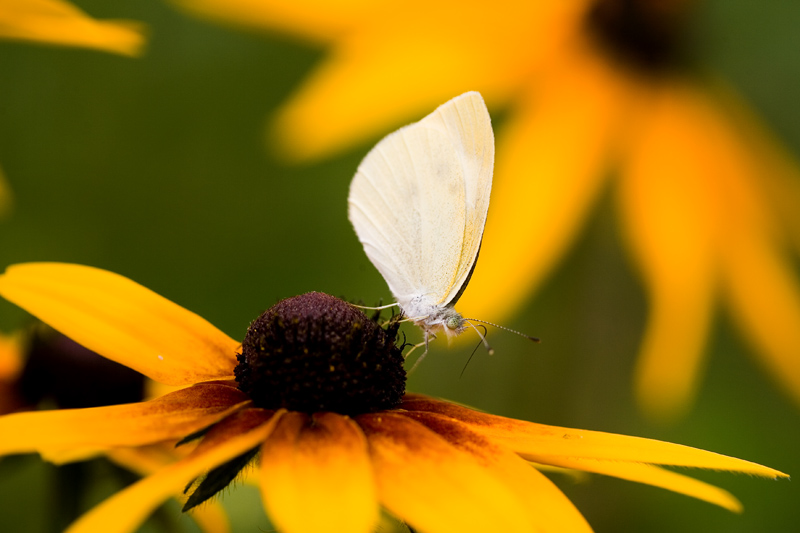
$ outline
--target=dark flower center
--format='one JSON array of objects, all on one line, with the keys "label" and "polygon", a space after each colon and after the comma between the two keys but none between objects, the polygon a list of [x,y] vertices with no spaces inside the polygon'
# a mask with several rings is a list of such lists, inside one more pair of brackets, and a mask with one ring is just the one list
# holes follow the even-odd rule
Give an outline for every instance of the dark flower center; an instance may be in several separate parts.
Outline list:
[{"label": "dark flower center", "polygon": [[588,30],[613,54],[629,66],[652,73],[672,69],[685,62],[685,55],[683,47],[686,42],[690,0],[597,0],[590,8],[587,19]]},{"label": "dark flower center", "polygon": [[256,406],[269,409],[282,408],[305,412],[331,411],[346,414],[355,414],[392,408],[399,404],[405,391],[404,359],[396,342],[397,324],[385,329],[354,306],[326,294],[313,292],[281,301],[264,313],[252,323],[243,342],[235,373],[240,390],[248,394]]}]

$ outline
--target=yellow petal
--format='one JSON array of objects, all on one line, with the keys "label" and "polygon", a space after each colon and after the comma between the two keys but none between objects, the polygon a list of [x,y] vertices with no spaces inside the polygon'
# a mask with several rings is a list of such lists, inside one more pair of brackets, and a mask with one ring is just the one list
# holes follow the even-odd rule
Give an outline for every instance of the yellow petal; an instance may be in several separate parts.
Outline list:
[{"label": "yellow petal", "polygon": [[368,0],[341,0],[334,2],[323,0],[307,0],[288,2],[277,0],[171,0],[177,5],[201,16],[231,24],[255,29],[272,30],[303,38],[315,42],[328,42],[350,30],[364,19],[364,15],[370,11],[375,4]]},{"label": "yellow petal", "polygon": [[131,56],[142,55],[145,40],[143,25],[137,22],[124,20],[99,21],[88,16],[73,5],[61,0],[4,0],[0,6],[0,38],[34,41],[51,44],[89,48]]},{"label": "yellow petal", "polygon": [[[195,522],[202,533],[229,533],[231,530],[230,523],[225,508],[219,500],[205,502],[203,505],[193,508],[191,512],[191,517]],[[183,504],[183,499],[179,499]]]},{"label": "yellow petal", "polygon": [[716,79],[716,85],[712,88],[721,108],[721,112],[730,122],[730,128],[735,129],[742,137],[741,141],[747,152],[753,159],[752,177],[755,185],[762,189],[769,208],[780,220],[782,227],[781,231],[794,246],[796,251],[800,253],[800,174],[800,164],[797,160],[748,104],[729,86]]},{"label": "yellow petal", "polygon": [[55,263],[28,263],[8,267],[6,273],[0,276],[0,294],[87,348],[138,371],[155,380],[170,385],[184,385],[218,379],[232,379],[239,344],[200,317],[123,276],[99,269],[79,265]]},{"label": "yellow petal", "polygon": [[718,159],[727,155],[713,150],[719,143],[712,142],[718,128],[700,101],[683,91],[668,85],[659,93],[655,93],[641,103],[638,123],[627,149],[618,190],[625,236],[643,275],[651,306],[636,372],[636,389],[640,404],[649,415],[666,420],[682,414],[694,398],[713,308],[715,289],[715,241],[720,217],[719,194],[715,189],[716,180],[710,178],[719,167]]},{"label": "yellow petal", "polygon": [[328,531],[373,532],[379,518],[377,497],[365,437],[353,420],[346,416],[330,413],[308,415],[292,412],[284,416],[262,448],[261,463],[261,490],[265,507],[271,519],[279,530],[290,533]]},{"label": "yellow petal", "polygon": [[725,277],[726,287],[733,315],[742,330],[754,346],[758,359],[793,398],[800,405],[800,286],[790,261],[776,250],[765,236],[743,231],[732,235],[728,243],[725,258]]},{"label": "yellow petal", "polygon": [[393,514],[417,529],[431,533],[459,531],[488,531],[519,532],[532,530],[532,524],[526,509],[513,490],[501,478],[479,464],[475,457],[450,445],[443,439],[423,426],[399,414],[384,412],[358,416],[356,420],[367,436],[380,502]]},{"label": "yellow petal", "polygon": [[476,457],[481,465],[489,469],[513,490],[528,511],[530,520],[535,526],[537,531],[570,532],[591,532],[591,528],[584,518],[567,497],[544,475],[510,450],[494,443],[470,430],[468,426],[462,422],[436,413],[408,412],[406,416],[421,423],[456,447]]},{"label": "yellow petal", "polygon": [[190,456],[140,481],[111,497],[84,515],[69,527],[66,533],[127,533],[132,531],[160,504],[169,497],[181,493],[186,485],[204,472],[222,464],[254,448],[267,437],[282,414],[258,409],[249,409],[236,414],[213,428]]},{"label": "yellow petal", "polygon": [[181,446],[176,447],[178,440],[173,441],[166,441],[151,445],[110,449],[104,453],[105,457],[120,466],[143,477],[149,475],[170,464],[186,456],[193,448],[192,443],[187,443]]},{"label": "yellow petal", "polygon": [[407,394],[400,408],[410,410],[436,412],[467,423],[473,431],[513,450],[523,456],[554,456],[634,462],[735,471],[773,478],[787,476],[779,471],[751,462],[686,446],[649,439],[601,432],[544,425],[487,414],[450,403],[421,396]]},{"label": "yellow petal", "polygon": [[540,284],[574,239],[603,184],[608,155],[625,93],[615,80],[614,72],[577,52],[565,58],[565,67],[556,70],[535,89],[531,88],[497,136],[497,156],[491,206],[479,259],[469,286],[458,304],[459,311],[466,316],[482,318],[496,322],[501,321],[520,306]]},{"label": "yellow petal", "polygon": [[248,398],[236,388],[227,385],[208,383],[186,388],[148,402],[93,408],[29,412],[12,414],[0,417],[0,455],[36,452],[55,462],[64,462],[84,458],[106,448],[142,445],[172,439],[179,439],[214,423],[246,404]]},{"label": "yellow petal", "polygon": [[636,463],[602,461],[565,457],[555,457],[549,456],[535,459],[549,464],[606,475],[659,487],[715,504],[734,512],[742,512],[742,505],[734,496],[724,490],[704,482],[656,466]]},{"label": "yellow petal", "polygon": [[[175,442],[170,441],[155,445],[132,448],[119,448],[106,451],[104,455],[116,464],[142,476],[150,475],[176,462],[187,455],[193,446],[188,443],[179,447],[175,447]],[[192,509],[191,517],[203,533],[230,533],[230,525],[226,512],[219,500],[211,500]],[[187,499],[186,495],[180,495],[176,498],[183,506]]]},{"label": "yellow petal", "polygon": [[[336,40],[336,46],[276,116],[272,134],[274,141],[280,144],[278,154],[292,159],[319,158],[365,141],[391,128],[420,118],[441,103],[467,90],[478,90],[491,105],[507,100],[514,94],[533,68],[539,66],[550,50],[558,46],[580,10],[580,2],[521,2],[506,6],[476,2],[468,7],[418,0],[411,0],[398,11],[393,4],[376,3],[356,29]],[[537,35],[537,46],[530,46],[530,35]]]}]

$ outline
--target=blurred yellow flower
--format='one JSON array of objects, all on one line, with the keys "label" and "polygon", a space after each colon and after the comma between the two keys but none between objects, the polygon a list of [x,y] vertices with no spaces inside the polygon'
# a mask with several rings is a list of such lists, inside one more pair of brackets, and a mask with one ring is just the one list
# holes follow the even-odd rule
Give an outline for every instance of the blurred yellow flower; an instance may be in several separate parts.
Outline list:
[{"label": "blurred yellow flower", "polygon": [[62,0],[0,0],[0,38],[5,39],[29,41],[55,45],[90,48],[130,56],[137,56],[142,53],[145,41],[142,24],[134,21],[122,20],[99,21],[88,16],[75,6]]},{"label": "blurred yellow flower", "polygon": [[[726,491],[656,465],[676,465],[742,472],[774,478],[786,476],[775,470],[739,459],[654,440],[544,425],[495,416],[417,394],[404,394],[403,356],[395,343],[398,326],[383,328],[349,303],[315,292],[281,301],[254,321],[241,345],[200,317],[124,277],[95,268],[57,263],[33,263],[11,266],[0,278],[0,294],[96,352],[180,389],[150,401],[105,407],[17,413],[0,417],[0,454],[38,452],[53,462],[67,462],[106,452],[122,461],[128,458],[152,473],[94,508],[71,526],[68,533],[131,532],[166,498],[193,488],[184,509],[192,509],[226,487],[260,450],[261,491],[264,504],[277,528],[287,533],[322,531],[368,532],[374,530],[381,506],[416,529],[433,533],[468,530],[590,532],[590,527],[565,495],[530,463],[603,474],[662,487],[740,512],[741,504]],[[187,456],[172,462],[147,455],[147,446],[176,441],[199,442]],[[125,456],[131,447],[138,448],[134,457]]]},{"label": "blurred yellow flower", "polygon": [[317,1],[173,0],[189,10],[235,24],[281,31],[327,48],[326,57],[278,113],[271,126],[283,155],[297,159],[322,157],[364,141],[465,90],[479,90],[490,105],[509,111],[497,134],[497,157],[492,204],[478,267],[459,308],[468,315],[502,320],[529,299],[577,236],[600,193],[613,180],[626,244],[642,275],[651,304],[636,374],[636,392],[647,413],[664,418],[676,417],[691,404],[698,385],[714,309],[719,301],[725,305],[767,371],[800,404],[800,289],[788,248],[800,249],[800,177],[799,168],[742,100],[718,79],[689,76],[681,66],[682,32],[692,1],[568,0],[557,2],[489,2],[411,1],[398,8],[395,4],[354,0],[341,6]]}]

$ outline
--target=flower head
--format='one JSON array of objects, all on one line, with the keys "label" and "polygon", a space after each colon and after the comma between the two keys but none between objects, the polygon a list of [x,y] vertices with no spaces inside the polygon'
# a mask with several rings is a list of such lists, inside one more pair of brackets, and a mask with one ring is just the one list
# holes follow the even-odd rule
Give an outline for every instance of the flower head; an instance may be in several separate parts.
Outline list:
[{"label": "flower head", "polygon": [[572,243],[607,183],[612,180],[627,247],[643,278],[650,304],[636,375],[636,388],[643,407],[652,414],[668,418],[683,412],[692,401],[701,375],[703,355],[717,301],[721,301],[776,381],[800,402],[800,286],[787,252],[800,249],[800,173],[795,162],[731,88],[712,76],[698,76],[689,66],[686,27],[694,1],[578,0],[559,2],[414,2],[397,11],[392,4],[352,2],[343,7],[314,2],[175,0],[179,4],[204,16],[295,35],[328,49],[323,61],[278,113],[272,125],[285,154],[297,159],[321,157],[363,141],[464,90],[480,90],[490,107],[507,108],[507,119],[497,131],[497,154],[492,205],[478,267],[460,306],[465,314],[501,320],[531,296]]},{"label": "flower head", "polygon": [[[403,394],[404,375],[392,323],[385,330],[348,303],[316,292],[280,302],[252,324],[242,346],[201,318],[124,277],[90,267],[53,263],[12,265],[0,279],[0,294],[93,350],[163,382],[184,386],[152,401],[105,407],[15,414],[0,417],[0,454],[36,452],[53,461],[62,462],[180,439],[183,446],[198,445],[182,459],[169,464],[102,503],[71,526],[71,533],[131,531],[161,502],[192,484],[187,509],[204,501],[226,485],[255,455],[260,455],[261,494],[267,512],[280,531],[370,531],[378,521],[380,506],[418,530],[431,532],[476,529],[511,531],[590,531],[589,526],[563,493],[530,463],[594,472],[659,486],[739,511],[740,503],[727,492],[655,465],[675,465],[745,472],[775,478],[785,474],[756,464],[688,447],[646,439],[542,425],[495,416],[417,394]],[[280,395],[262,394],[266,386],[284,388]]]}]

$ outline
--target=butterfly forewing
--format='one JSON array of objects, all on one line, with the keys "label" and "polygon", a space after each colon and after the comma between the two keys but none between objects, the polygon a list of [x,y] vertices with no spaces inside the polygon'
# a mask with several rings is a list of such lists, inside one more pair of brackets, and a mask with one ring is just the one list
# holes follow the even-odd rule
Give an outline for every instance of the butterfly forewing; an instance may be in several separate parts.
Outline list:
[{"label": "butterfly forewing", "polygon": [[349,216],[369,258],[382,274],[396,299],[403,306],[414,298],[422,298],[433,305],[443,306],[451,303],[467,280],[474,264],[482,236],[490,194],[494,146],[489,116],[479,93],[467,93],[444,104],[422,121],[403,128],[383,139],[365,158],[351,184],[349,200]]}]

